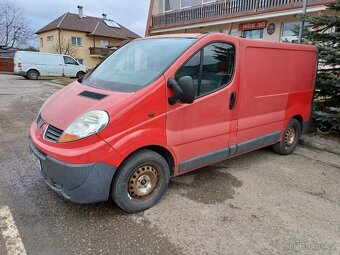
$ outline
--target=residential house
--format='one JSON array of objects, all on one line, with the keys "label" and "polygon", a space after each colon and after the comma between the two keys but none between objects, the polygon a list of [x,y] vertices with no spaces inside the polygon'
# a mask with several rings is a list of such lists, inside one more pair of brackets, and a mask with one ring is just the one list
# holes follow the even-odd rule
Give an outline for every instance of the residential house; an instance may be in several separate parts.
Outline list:
[{"label": "residential house", "polygon": [[[173,33],[197,33],[220,32],[237,36],[241,36],[248,38],[263,39],[273,41],[284,41],[295,42],[298,38],[293,34],[292,29],[301,24],[298,14],[302,14],[303,0],[221,0],[217,1],[211,0],[151,0],[146,31],[146,36],[153,35]],[[307,15],[317,15],[323,12],[327,12],[325,4],[336,2],[336,0],[308,0]]]},{"label": "residential house", "polygon": [[83,6],[78,6],[78,14],[71,13],[67,12],[39,30],[36,33],[39,39],[39,51],[44,52],[66,54],[74,56],[78,61],[89,68],[93,68],[101,61],[102,57],[110,53],[127,42],[140,37],[140,36],[118,23],[112,20],[108,19],[106,14],[102,14],[102,18],[87,16],[83,15]]}]

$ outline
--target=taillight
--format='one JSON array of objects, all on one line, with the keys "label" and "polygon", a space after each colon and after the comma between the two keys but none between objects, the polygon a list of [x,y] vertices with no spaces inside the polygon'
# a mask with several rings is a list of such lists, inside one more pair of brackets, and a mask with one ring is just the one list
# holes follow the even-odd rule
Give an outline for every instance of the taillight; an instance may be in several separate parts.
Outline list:
[{"label": "taillight", "polygon": [[22,64],[20,63],[18,63],[18,67],[21,68],[22,66]]}]

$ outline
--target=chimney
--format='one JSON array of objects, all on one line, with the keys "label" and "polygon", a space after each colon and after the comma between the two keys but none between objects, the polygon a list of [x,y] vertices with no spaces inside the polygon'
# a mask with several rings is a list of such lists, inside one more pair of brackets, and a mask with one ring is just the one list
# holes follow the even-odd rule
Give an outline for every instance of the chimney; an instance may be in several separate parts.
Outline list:
[{"label": "chimney", "polygon": [[102,17],[105,21],[107,18],[107,14],[103,13],[102,12]]},{"label": "chimney", "polygon": [[83,15],[83,6],[78,5],[77,9],[78,7],[78,16],[81,18],[85,17]]}]

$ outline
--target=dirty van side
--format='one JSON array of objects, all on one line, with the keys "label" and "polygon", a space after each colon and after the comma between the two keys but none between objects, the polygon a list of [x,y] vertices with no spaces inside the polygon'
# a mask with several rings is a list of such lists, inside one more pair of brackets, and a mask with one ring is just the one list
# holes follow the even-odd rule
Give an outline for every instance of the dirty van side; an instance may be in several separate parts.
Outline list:
[{"label": "dirty van side", "polygon": [[[31,148],[40,163],[40,170],[49,186],[69,200],[80,203],[104,201],[110,197],[124,210],[130,212],[142,211],[156,204],[167,189],[170,176],[174,176],[273,144],[274,151],[284,155],[292,153],[310,117],[316,67],[316,48],[311,46],[250,40],[219,34],[182,34],[152,37],[136,40],[116,51],[91,73],[66,87],[51,98],[42,109],[30,132]],[[71,106],[73,111],[60,117],[60,112],[66,112]]]}]

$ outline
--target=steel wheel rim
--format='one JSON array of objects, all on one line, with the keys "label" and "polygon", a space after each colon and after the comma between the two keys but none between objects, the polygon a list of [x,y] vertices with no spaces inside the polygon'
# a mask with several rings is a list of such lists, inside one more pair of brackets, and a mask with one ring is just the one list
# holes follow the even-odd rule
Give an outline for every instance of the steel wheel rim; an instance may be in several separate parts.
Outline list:
[{"label": "steel wheel rim", "polygon": [[286,148],[291,147],[294,143],[296,139],[296,129],[293,127],[289,127],[286,132],[285,136],[285,140],[284,140]]},{"label": "steel wheel rim", "polygon": [[35,79],[37,76],[38,75],[34,72],[33,72],[29,75],[31,75],[31,78]]},{"label": "steel wheel rim", "polygon": [[151,165],[145,165],[138,167],[131,175],[129,179],[128,186],[128,192],[131,197],[135,199],[142,200],[144,200],[150,197],[158,190],[160,183],[160,179],[161,173],[159,169],[155,166]]}]

